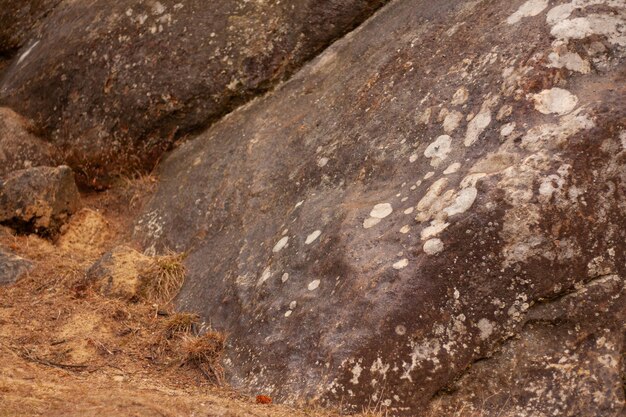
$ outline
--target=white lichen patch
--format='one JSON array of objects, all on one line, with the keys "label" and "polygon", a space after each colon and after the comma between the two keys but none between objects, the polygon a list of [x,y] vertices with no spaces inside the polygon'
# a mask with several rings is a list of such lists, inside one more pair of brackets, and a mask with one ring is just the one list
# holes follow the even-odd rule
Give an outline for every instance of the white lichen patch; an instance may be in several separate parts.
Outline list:
[{"label": "white lichen patch", "polygon": [[485,102],[482,107],[480,112],[473,118],[469,122],[466,133],[464,141],[464,145],[468,147],[474,144],[478,140],[480,136],[489,125],[492,119],[491,112],[490,103]]},{"label": "white lichen patch", "polygon": [[321,234],[321,230],[317,230],[311,233],[306,237],[305,244],[308,245],[314,242]]},{"label": "white lichen patch", "polygon": [[414,153],[415,154],[410,155],[409,160],[410,163],[412,163],[416,161],[417,161],[418,157],[418,154]]},{"label": "white lichen patch", "polygon": [[448,166],[443,172],[444,175],[447,175],[455,173],[460,169],[461,165],[459,162],[455,162]]},{"label": "white lichen patch", "polygon": [[446,135],[441,135],[424,150],[424,156],[431,159],[431,166],[438,166],[440,162],[446,159],[451,150],[451,146],[452,140],[450,136]]},{"label": "white lichen patch", "polygon": [[567,41],[571,39],[583,39],[593,35],[604,35],[610,43],[622,46],[626,46],[626,30],[624,27],[625,22],[623,17],[618,15],[600,14],[592,14],[588,16],[562,20],[554,25],[551,30],[551,34],[558,39]]},{"label": "white lichen patch", "polygon": [[544,114],[553,114],[564,115],[571,112],[578,105],[578,98],[567,90],[556,87],[555,86],[554,88],[546,90],[532,96],[534,103],[535,109]]},{"label": "white lichen patch", "polygon": [[414,208],[415,207],[410,207],[406,209],[405,209],[403,213],[407,215],[411,214],[412,212],[413,214]]},{"label": "white lichen patch", "polygon": [[325,167],[329,161],[329,158],[325,157],[321,157],[317,162],[317,165],[321,168]]},{"label": "white lichen patch", "polygon": [[501,136],[506,138],[507,137],[511,135],[515,129],[516,125],[516,123],[515,122],[511,122],[502,126],[500,132]]},{"label": "white lichen patch", "polygon": [[286,318],[290,317],[293,312],[291,311],[293,310],[289,310],[285,312],[284,317],[286,317]]},{"label": "white lichen patch", "polygon": [[566,3],[553,7],[547,14],[546,20],[548,25],[552,26],[568,18],[575,9],[576,7],[571,3]]},{"label": "white lichen patch", "polygon": [[409,225],[405,225],[400,229],[400,233],[405,234],[409,233],[410,229],[410,226]]},{"label": "white lichen patch", "polygon": [[283,283],[287,282],[289,278],[289,274],[288,273],[284,273],[281,278],[281,280]]},{"label": "white lichen patch", "polygon": [[393,209],[390,203],[381,203],[374,206],[370,213],[370,217],[378,219],[382,219],[390,215],[393,211]]},{"label": "white lichen patch", "polygon": [[441,220],[436,219],[432,221],[430,225],[422,230],[420,236],[422,241],[428,240],[436,236],[446,229],[450,224]]},{"label": "white lichen patch", "polygon": [[363,369],[359,363],[358,363],[352,368],[351,372],[353,376],[350,381],[352,384],[357,385],[359,382],[359,378],[361,374]]},{"label": "white lichen patch", "polygon": [[315,280],[309,283],[307,287],[309,291],[313,291],[317,289],[320,285],[321,281],[318,279]]},{"label": "white lichen patch", "polygon": [[458,89],[453,96],[451,102],[452,105],[461,105],[466,103],[469,97],[469,93],[466,87],[463,86]]},{"label": "white lichen patch", "polygon": [[581,58],[579,54],[572,52],[566,51],[564,52],[553,52],[549,54],[547,66],[551,68],[565,68],[569,70],[585,74],[589,73],[591,71],[591,67],[589,62]]},{"label": "white lichen patch", "polygon": [[481,340],[485,340],[491,336],[494,330],[494,323],[489,320],[485,318],[479,320],[477,326],[480,331],[480,335],[479,336]]},{"label": "white lichen patch", "polygon": [[507,24],[515,24],[521,21],[523,18],[528,17],[536,16],[548,7],[549,1],[547,0],[528,0],[520,6],[518,10],[507,18]]},{"label": "white lichen patch", "polygon": [[408,259],[404,258],[394,263],[392,266],[394,269],[399,270],[403,269],[407,267],[409,263]]},{"label": "white lichen patch", "polygon": [[434,238],[429,240],[424,243],[423,248],[424,252],[429,255],[434,255],[440,252],[444,249],[444,245],[442,241],[438,238]]},{"label": "white lichen patch", "polygon": [[266,281],[271,277],[271,271],[270,267],[267,267],[262,273],[258,281],[257,285],[263,284]]},{"label": "white lichen patch", "polygon": [[453,204],[445,208],[444,211],[449,217],[466,212],[473,204],[476,199],[478,192],[475,187],[468,187],[461,190],[457,195],[455,199]]},{"label": "white lichen patch", "polygon": [[367,229],[371,228],[375,226],[381,222],[381,219],[377,218],[369,217],[364,220],[363,225],[364,228]]},{"label": "white lichen patch", "polygon": [[281,238],[275,245],[272,250],[275,254],[276,253],[280,251],[287,245],[289,239],[290,238],[286,236],[282,238]]},{"label": "white lichen patch", "polygon": [[450,111],[446,116],[443,122],[443,128],[446,133],[451,133],[456,130],[463,118],[463,116],[460,112],[456,111]]}]

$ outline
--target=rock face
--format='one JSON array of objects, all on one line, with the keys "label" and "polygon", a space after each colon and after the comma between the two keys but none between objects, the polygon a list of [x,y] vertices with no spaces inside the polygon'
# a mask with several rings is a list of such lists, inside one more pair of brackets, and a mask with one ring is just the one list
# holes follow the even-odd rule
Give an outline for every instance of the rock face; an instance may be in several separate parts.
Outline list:
[{"label": "rock face", "polygon": [[21,276],[29,271],[33,266],[31,262],[25,259],[15,255],[4,249],[0,245],[0,286],[9,285],[15,283]]},{"label": "rock face", "polygon": [[78,172],[83,183],[88,180],[97,186],[116,171],[152,167],[163,151],[172,145],[175,140],[215,120],[238,104],[271,87],[335,39],[361,22],[382,4],[385,0],[300,0],[293,2],[212,1],[209,6],[204,0],[127,0],[112,2],[108,0],[82,0],[63,3],[47,18],[35,37],[24,47],[7,72],[0,87],[0,102],[33,119],[40,133],[63,147],[72,151],[67,160]]},{"label": "rock face", "polygon": [[56,164],[60,159],[58,151],[50,144],[41,140],[29,132],[29,123],[23,118],[8,108],[0,108],[0,179],[13,171],[28,168],[35,166],[47,165],[52,166]]},{"label": "rock face", "polygon": [[[284,401],[314,398],[359,409],[368,403],[387,406],[391,415],[422,415],[435,397],[444,410],[466,397],[478,405],[485,389],[499,394],[490,398],[491,415],[589,415],[618,416],[623,410],[624,341],[622,288],[625,275],[626,143],[626,6],[622,1],[421,1],[393,2],[353,33],[332,46],[273,93],[239,109],[169,155],[160,168],[161,186],[137,226],[137,235],[150,251],[188,251],[188,279],[177,302],[182,309],[200,311],[211,325],[230,334],[227,367],[231,384]],[[468,383],[450,394],[458,377]]]},{"label": "rock face", "polygon": [[80,206],[80,196],[74,178],[73,170],[66,166],[61,166],[56,168],[46,167],[39,167],[15,171],[0,182],[0,223],[11,227],[23,232],[33,232],[48,235],[54,235],[59,229]]},{"label": "rock face", "polygon": [[0,57],[14,54],[21,47],[28,41],[32,32],[47,14],[51,12],[62,0],[0,0]]}]

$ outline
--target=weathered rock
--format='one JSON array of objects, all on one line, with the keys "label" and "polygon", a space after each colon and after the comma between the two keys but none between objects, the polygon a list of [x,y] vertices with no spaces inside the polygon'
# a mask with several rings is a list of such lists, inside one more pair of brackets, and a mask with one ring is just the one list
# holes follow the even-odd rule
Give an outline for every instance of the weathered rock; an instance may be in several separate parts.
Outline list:
[{"label": "weathered rock", "polygon": [[53,236],[68,219],[70,215],[77,211],[80,205],[80,195],[74,179],[73,171],[68,166],[53,167],[39,167],[15,171],[0,181],[0,223],[24,232],[33,232]]},{"label": "weathered rock", "polygon": [[99,0],[81,0],[62,3],[52,14],[8,70],[0,88],[1,102],[34,120],[39,132],[70,152],[68,160],[83,181],[101,179],[91,184],[97,186],[108,176],[120,171],[151,167],[161,154],[179,138],[215,120],[240,103],[270,88],[327,45],[362,21],[382,4],[385,0],[300,0],[296,2],[260,2],[220,0],[208,4],[202,0],[119,1]]},{"label": "weathered rock", "polygon": [[119,246],[107,253],[90,268],[86,275],[87,281],[91,283],[97,291],[106,296],[128,300],[137,300],[140,294],[141,282],[141,276],[142,272],[150,263],[151,258],[144,255],[131,248],[123,246]]},{"label": "weathered rock", "polygon": [[62,0],[0,0],[0,57],[12,55],[29,40],[32,32],[41,22],[43,18],[53,10]]},{"label": "weathered rock", "polygon": [[0,246],[0,286],[3,286],[13,284],[25,274],[33,268],[32,262],[11,253]]},{"label": "weathered rock", "polygon": [[[590,305],[597,307],[593,314],[577,314],[553,333],[532,324],[533,315],[548,317],[536,304],[568,294],[594,280],[625,278],[626,132],[626,4],[609,0],[557,4],[541,0],[504,2],[408,1],[391,3],[351,35],[338,42],[272,94],[232,113],[194,140],[183,145],[162,162],[160,187],[137,227],[137,236],[156,253],[166,248],[190,252],[186,264],[190,273],[178,301],[181,309],[200,311],[214,327],[229,333],[228,369],[231,384],[284,401],[315,398],[360,409],[364,404],[387,404],[392,415],[421,415],[431,400],[464,374],[471,365],[509,346],[501,361],[494,360],[493,375],[509,375],[513,360],[533,370],[533,356],[551,356],[560,342],[572,353],[598,322],[617,330],[609,340],[614,344],[601,381],[584,380],[585,396],[591,391],[608,416],[622,412],[624,395],[615,389],[624,359],[616,354],[623,346],[623,304],[602,293]],[[537,380],[528,396],[513,391],[518,416],[543,415],[558,408],[560,415],[577,415],[583,409],[568,376],[552,372]],[[572,372],[596,370],[604,351],[590,342],[578,350],[593,362],[567,360]],[[560,394],[549,405],[535,403],[541,390]],[[508,339],[530,340],[534,355]],[[469,395],[481,396],[479,382]],[[543,358],[537,363],[554,364],[553,359]]]},{"label": "weathered rock", "polygon": [[56,165],[60,158],[55,148],[50,144],[41,140],[29,132],[29,123],[23,118],[8,108],[0,108],[0,178],[13,171],[43,165],[52,166]]}]

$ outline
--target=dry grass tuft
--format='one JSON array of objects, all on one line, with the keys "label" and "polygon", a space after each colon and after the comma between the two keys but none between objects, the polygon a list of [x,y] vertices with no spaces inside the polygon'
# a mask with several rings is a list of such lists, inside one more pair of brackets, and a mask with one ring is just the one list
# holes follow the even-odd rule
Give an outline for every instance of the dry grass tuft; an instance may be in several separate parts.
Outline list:
[{"label": "dry grass tuft", "polygon": [[208,380],[213,381],[218,385],[222,385],[224,377],[224,371],[221,363],[222,355],[224,350],[226,337],[223,333],[211,331],[199,336],[187,336],[182,340],[181,351],[183,356],[182,363],[197,367],[204,375]]},{"label": "dry grass tuft", "polygon": [[140,293],[145,299],[164,304],[170,303],[176,296],[179,292],[185,279],[186,270],[183,264],[186,254],[178,254],[172,253],[167,255],[155,257],[151,263],[142,272],[142,281]]},{"label": "dry grass tuft", "polygon": [[198,323],[199,317],[197,314],[188,313],[182,312],[172,314],[165,322],[164,327],[164,337],[167,339],[171,339],[178,334],[191,334],[195,324]]}]

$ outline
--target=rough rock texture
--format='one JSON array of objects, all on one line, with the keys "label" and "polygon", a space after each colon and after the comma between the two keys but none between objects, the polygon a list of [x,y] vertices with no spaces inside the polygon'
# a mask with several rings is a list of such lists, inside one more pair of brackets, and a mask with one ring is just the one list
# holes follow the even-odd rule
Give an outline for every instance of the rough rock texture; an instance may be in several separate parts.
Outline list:
[{"label": "rough rock texture", "polygon": [[80,206],[80,195],[74,179],[73,171],[67,166],[53,167],[39,167],[15,171],[0,181],[0,223],[11,227],[21,232],[33,232],[48,235],[54,235],[59,229]]},{"label": "rough rock texture", "polygon": [[41,22],[62,0],[0,0],[0,58],[12,55],[29,40],[32,32]]},{"label": "rough rock texture", "polygon": [[0,102],[35,120],[38,132],[73,152],[67,160],[83,181],[91,180],[96,187],[117,171],[138,168],[151,168],[162,152],[173,144],[174,140],[213,121],[243,101],[268,89],[335,39],[361,22],[382,4],[385,0],[302,0],[286,2],[272,1],[268,2],[220,0],[207,3],[203,0],[125,0],[113,2],[109,0],[64,1],[45,22],[36,36],[22,51],[6,74],[0,87]]},{"label": "rough rock texture", "polygon": [[0,178],[15,170],[44,165],[53,166],[60,160],[59,152],[50,144],[41,140],[29,132],[30,125],[26,120],[8,108],[0,108]]},{"label": "rough rock texture", "polygon": [[86,279],[90,283],[102,294],[106,296],[128,300],[135,300],[139,297],[139,293],[141,288],[141,273],[150,263],[150,258],[129,247],[119,246],[107,253],[90,268],[86,275]]},{"label": "rough rock texture", "polygon": [[[489,400],[495,417],[511,410],[514,416],[583,415],[617,416],[625,410],[622,384],[624,347],[622,285],[625,276],[626,190],[626,4],[615,0],[426,2],[411,0],[390,3],[368,22],[329,49],[273,93],[238,110],[171,154],[161,165],[161,186],[136,229],[147,249],[187,251],[188,278],[177,303],[183,309],[200,311],[213,326],[229,333],[228,369],[231,384],[287,402],[312,397],[358,409],[367,404],[387,405],[392,415],[422,415],[435,397],[446,407],[462,397],[482,396],[484,375],[502,380],[509,396],[498,395]],[[462,376],[470,383],[456,394],[443,395]],[[482,373],[480,363],[500,350],[487,369]]]},{"label": "rough rock texture", "polygon": [[0,246],[0,286],[9,285],[14,283],[19,279],[33,267],[32,263],[25,259],[11,253],[7,250]]}]

